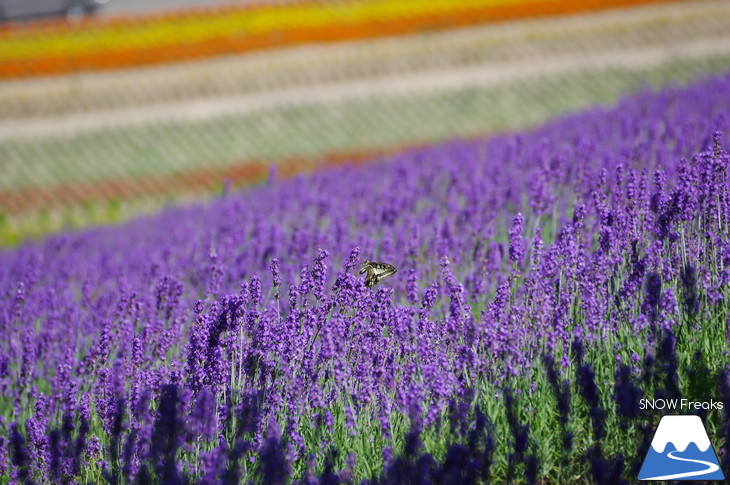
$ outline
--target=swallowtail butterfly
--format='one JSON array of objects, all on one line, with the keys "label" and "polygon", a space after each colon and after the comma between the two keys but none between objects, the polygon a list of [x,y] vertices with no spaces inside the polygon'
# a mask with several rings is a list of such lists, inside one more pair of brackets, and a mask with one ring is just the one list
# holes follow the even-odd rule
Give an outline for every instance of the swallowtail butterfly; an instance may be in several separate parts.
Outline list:
[{"label": "swallowtail butterfly", "polygon": [[366,274],[365,281],[365,285],[369,288],[377,284],[384,278],[397,272],[397,269],[393,266],[385,263],[371,262],[367,260],[360,271],[360,274]]}]

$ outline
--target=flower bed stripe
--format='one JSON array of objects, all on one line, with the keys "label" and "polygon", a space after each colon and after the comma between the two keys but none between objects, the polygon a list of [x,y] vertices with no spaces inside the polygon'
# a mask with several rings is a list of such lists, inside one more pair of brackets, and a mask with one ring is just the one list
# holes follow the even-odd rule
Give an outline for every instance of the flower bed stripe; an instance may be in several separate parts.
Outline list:
[{"label": "flower bed stripe", "polygon": [[[48,187],[38,191],[35,187],[0,192],[0,207],[9,208],[15,211],[25,211],[45,207],[78,205],[117,199],[129,199],[146,197],[154,195],[164,199],[183,193],[206,193],[221,189],[223,180],[227,180],[234,185],[247,185],[266,181],[272,174],[269,162],[248,160],[217,167],[197,167],[186,171],[167,174],[123,177],[94,181],[80,182]],[[322,158],[307,158],[285,160],[278,163],[274,172],[277,178],[287,178],[329,165],[336,166],[345,163],[358,164],[376,160],[380,156],[397,153],[415,147],[411,146],[332,154]]]},{"label": "flower bed stripe", "polygon": [[418,33],[427,30],[467,26],[482,23],[596,10],[636,4],[661,2],[666,0],[592,0],[568,2],[549,0],[468,0],[460,2],[371,0],[328,4],[312,3],[251,8],[234,7],[169,16],[153,16],[146,19],[137,17],[105,22],[88,21],[75,25],[51,23],[39,28],[7,28],[0,31],[0,79],[57,74],[82,70],[98,70],[164,63],[306,43],[339,41]]}]

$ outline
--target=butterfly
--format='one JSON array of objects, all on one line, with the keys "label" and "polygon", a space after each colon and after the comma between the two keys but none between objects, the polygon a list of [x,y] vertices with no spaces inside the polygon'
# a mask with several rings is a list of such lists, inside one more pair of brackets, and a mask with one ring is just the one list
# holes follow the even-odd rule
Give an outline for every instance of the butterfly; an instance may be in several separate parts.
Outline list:
[{"label": "butterfly", "polygon": [[384,278],[397,272],[397,269],[393,266],[385,263],[371,262],[367,260],[360,271],[360,275],[366,273],[365,285],[369,288],[377,284]]}]

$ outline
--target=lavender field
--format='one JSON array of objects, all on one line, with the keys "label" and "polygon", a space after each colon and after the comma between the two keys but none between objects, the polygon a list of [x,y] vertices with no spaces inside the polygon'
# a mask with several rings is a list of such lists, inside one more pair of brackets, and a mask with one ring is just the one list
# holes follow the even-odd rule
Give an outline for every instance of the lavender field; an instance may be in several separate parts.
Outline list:
[{"label": "lavender field", "polygon": [[[724,410],[700,411],[726,474],[730,473],[730,389],[728,327],[730,266],[729,191],[730,74],[685,87],[637,94],[610,108],[597,108],[560,119],[526,132],[413,150],[368,165],[342,167],[291,180],[270,179],[266,186],[227,195],[201,206],[174,209],[124,225],[59,235],[0,252],[0,483],[260,483],[264,484],[409,483],[633,483],[662,413],[639,409],[639,399],[661,397],[724,401]],[[366,259],[394,264],[399,272],[370,289],[358,271]]]}]

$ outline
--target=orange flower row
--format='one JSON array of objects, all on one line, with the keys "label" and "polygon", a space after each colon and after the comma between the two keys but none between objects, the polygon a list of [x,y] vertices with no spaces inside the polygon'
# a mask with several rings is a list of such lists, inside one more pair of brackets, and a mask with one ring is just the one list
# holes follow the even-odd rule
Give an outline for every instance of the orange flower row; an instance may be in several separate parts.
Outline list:
[{"label": "orange flower row", "polygon": [[16,78],[28,76],[50,75],[85,70],[103,70],[157,64],[316,42],[329,42],[411,34],[431,30],[458,27],[523,18],[564,14],[638,4],[656,3],[678,0],[590,0],[576,1],[536,0],[466,0],[459,2],[436,0],[409,1],[375,0],[352,0],[331,4],[301,2],[291,5],[245,7],[239,6],[142,17],[129,17],[104,21],[89,20],[75,24],[56,21],[29,27],[6,27],[0,30],[0,78]]},{"label": "orange flower row", "polygon": [[[174,196],[182,194],[206,193],[220,188],[221,181],[227,179],[235,186],[248,185],[265,181],[270,173],[270,165],[269,161],[245,160],[219,167],[199,167],[169,174],[120,177],[108,179],[59,184],[54,186],[32,187],[0,191],[0,210],[12,214],[24,213],[63,206],[69,207],[77,205],[115,200],[128,200],[156,196]],[[282,180],[326,166],[336,166],[345,163],[360,164],[408,149],[414,149],[425,145],[425,142],[411,145],[390,147],[374,150],[361,150],[330,154],[323,157],[301,158],[289,158],[276,164],[276,176]]]}]

